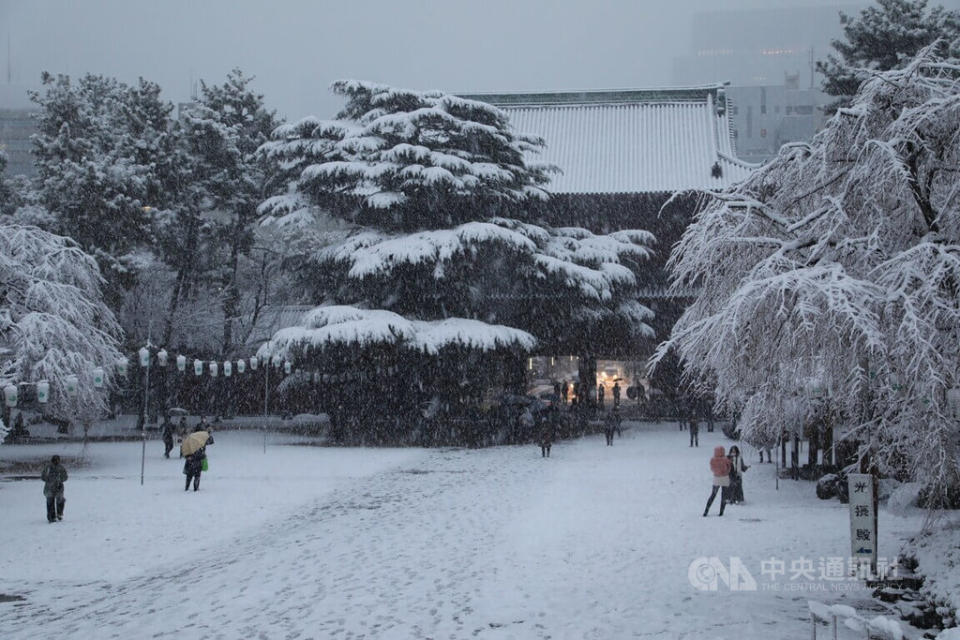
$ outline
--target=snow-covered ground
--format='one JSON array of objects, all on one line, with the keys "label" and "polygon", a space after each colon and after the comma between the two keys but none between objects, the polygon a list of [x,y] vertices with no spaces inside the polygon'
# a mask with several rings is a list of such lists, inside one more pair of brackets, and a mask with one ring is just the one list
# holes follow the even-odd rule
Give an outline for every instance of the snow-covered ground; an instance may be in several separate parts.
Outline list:
[{"label": "snow-covered ground", "polygon": [[[855,581],[830,582],[819,578],[818,559],[850,555],[847,506],[816,500],[812,483],[783,481],[775,491],[773,465],[759,465],[749,452],[744,505],[729,506],[723,518],[701,516],[710,485],[708,459],[715,444],[730,444],[720,433],[701,433],[701,447],[692,449],[674,425],[628,425],[633,426],[609,448],[600,435],[556,444],[548,460],[533,446],[482,449],[351,449],[280,445],[275,435],[265,453],[260,433],[220,431],[209,450],[211,467],[197,492],[184,493],[181,461],[162,459],[160,442],[149,442],[145,484],[140,486],[140,443],[99,443],[88,446],[86,467],[70,466],[64,522],[47,524],[39,480],[0,482],[0,593],[25,598],[0,604],[0,638],[31,640],[47,628],[63,639],[213,638],[693,638],[761,640],[810,637],[807,599],[865,607],[876,605]],[[692,561],[701,557],[740,558],[757,582],[756,591],[697,590],[687,574]],[[895,556],[902,538],[917,531],[921,520],[881,514],[881,555]],[[79,444],[0,447],[0,459],[77,455]],[[810,559],[815,576],[790,577],[792,562]],[[786,575],[762,575],[761,561],[784,561]]]}]

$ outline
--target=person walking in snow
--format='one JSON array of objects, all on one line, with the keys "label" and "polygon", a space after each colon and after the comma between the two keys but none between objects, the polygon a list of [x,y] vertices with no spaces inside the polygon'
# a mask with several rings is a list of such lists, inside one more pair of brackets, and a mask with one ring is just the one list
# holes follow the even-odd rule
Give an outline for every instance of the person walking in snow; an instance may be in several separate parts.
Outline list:
[{"label": "person walking in snow", "polygon": [[612,391],[614,404],[614,408],[618,408],[620,405],[621,389],[618,382],[615,382]]},{"label": "person walking in snow", "polygon": [[695,417],[691,417],[689,421],[690,447],[699,447],[699,440],[698,436],[699,432],[699,423]]},{"label": "person walking in snow", "polygon": [[[204,445],[191,454],[186,456],[183,472],[186,476],[185,491],[188,490],[192,479],[193,481],[194,491],[198,491],[201,474],[204,469],[204,464],[207,458],[206,451],[207,446],[214,444],[214,439],[211,432],[207,431],[208,437]],[[194,427],[194,432],[203,431],[201,427],[202,422]]]},{"label": "person walking in snow", "polygon": [[554,435],[555,424],[558,418],[558,412],[556,407],[551,407],[546,418],[542,423],[539,437],[539,441],[541,449],[542,457],[550,457],[550,452]]},{"label": "person walking in snow", "polygon": [[164,457],[169,458],[170,451],[173,449],[174,443],[174,426],[170,420],[169,415],[165,415],[162,425],[162,433],[161,431],[162,438],[165,448]]},{"label": "person walking in snow", "polygon": [[41,474],[44,485],[43,493],[46,499],[47,517],[49,523],[62,520],[65,505],[64,484],[68,477],[67,470],[62,466],[58,455],[53,455],[49,464],[46,465]]},{"label": "person walking in snow", "polygon": [[604,407],[605,386],[602,383],[598,385],[598,407],[602,410]]},{"label": "person walking in snow", "polygon": [[619,416],[615,408],[613,410],[607,413],[604,420],[604,432],[606,439],[606,443],[608,446],[612,446],[614,433],[617,428],[617,424],[619,420]]},{"label": "person walking in snow", "polygon": [[710,460],[710,468],[713,475],[713,483],[712,490],[706,505],[703,516],[706,517],[715,498],[718,490],[721,490],[721,501],[719,515],[722,516],[726,505],[728,495],[727,491],[730,483],[730,473],[731,465],[730,461],[725,454],[724,447],[718,445],[714,450],[714,455]]},{"label": "person walking in snow", "polygon": [[206,458],[205,447],[202,447],[186,457],[183,472],[186,476],[185,491],[189,490],[192,479],[193,483],[194,491],[198,491],[202,470],[203,462]]},{"label": "person walking in snow", "polygon": [[569,388],[568,381],[564,380],[561,390],[561,394],[564,405],[568,404],[567,403],[569,392]]},{"label": "person walking in snow", "polygon": [[738,447],[733,445],[729,450],[728,458],[731,464],[729,494],[728,499],[728,503],[735,504],[739,504],[744,501],[742,473],[746,471],[749,467],[744,463]]}]

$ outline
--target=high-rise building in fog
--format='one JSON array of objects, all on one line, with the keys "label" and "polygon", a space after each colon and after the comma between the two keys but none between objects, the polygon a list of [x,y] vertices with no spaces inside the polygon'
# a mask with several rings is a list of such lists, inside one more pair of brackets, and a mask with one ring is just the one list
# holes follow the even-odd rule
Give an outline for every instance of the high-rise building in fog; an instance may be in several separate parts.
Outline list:
[{"label": "high-rise building in fog", "polygon": [[837,6],[704,12],[694,17],[692,31],[693,50],[687,55],[675,58],[673,68],[674,82],[681,85],[696,85],[726,81],[731,83],[728,93],[731,105],[731,120],[737,155],[745,160],[756,162],[772,158],[783,143],[810,139],[825,121],[822,107],[833,99],[819,91],[821,79],[815,72],[815,62],[826,57],[832,50],[831,41],[842,37],[839,11],[856,16],[862,7],[856,4]]}]

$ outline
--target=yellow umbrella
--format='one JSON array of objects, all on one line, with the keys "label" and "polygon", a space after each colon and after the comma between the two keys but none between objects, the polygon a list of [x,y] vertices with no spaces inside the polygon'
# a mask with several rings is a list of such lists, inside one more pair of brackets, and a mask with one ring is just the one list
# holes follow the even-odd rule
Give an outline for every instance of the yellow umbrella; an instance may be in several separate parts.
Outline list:
[{"label": "yellow umbrella", "polygon": [[210,437],[208,431],[197,431],[185,436],[181,445],[181,453],[185,456],[191,455],[201,448],[204,447]]}]

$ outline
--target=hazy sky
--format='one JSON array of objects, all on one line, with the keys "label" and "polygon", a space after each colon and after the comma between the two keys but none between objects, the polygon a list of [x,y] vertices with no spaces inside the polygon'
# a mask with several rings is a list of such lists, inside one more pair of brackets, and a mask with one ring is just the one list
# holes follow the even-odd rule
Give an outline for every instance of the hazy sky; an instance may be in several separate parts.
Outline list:
[{"label": "hazy sky", "polygon": [[160,83],[168,100],[181,101],[189,96],[191,78],[217,82],[235,65],[258,78],[254,85],[281,114],[293,119],[309,114],[330,117],[341,104],[326,88],[338,78],[362,78],[411,88],[456,91],[529,90],[634,87],[672,84],[672,58],[691,51],[692,16],[697,12],[731,9],[807,6],[850,6],[851,1],[791,0],[263,0],[0,0],[0,60],[4,61],[0,83],[6,82],[8,38],[13,83],[35,84],[42,70],[78,75],[90,71],[133,82],[139,75]]}]

